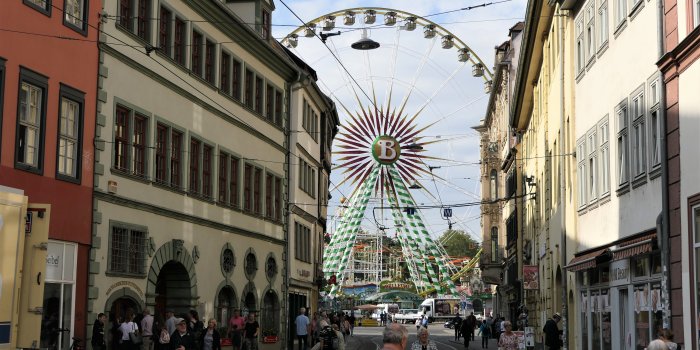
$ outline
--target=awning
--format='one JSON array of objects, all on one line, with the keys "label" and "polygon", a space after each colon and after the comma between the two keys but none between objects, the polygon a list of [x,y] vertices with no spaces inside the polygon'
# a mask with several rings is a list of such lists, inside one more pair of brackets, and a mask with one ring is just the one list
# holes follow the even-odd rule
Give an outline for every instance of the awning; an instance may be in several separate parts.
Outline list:
[{"label": "awning", "polygon": [[572,272],[580,271],[590,269],[596,267],[598,261],[603,260],[608,256],[610,250],[606,247],[577,256],[574,257],[565,268],[569,271]]},{"label": "awning", "polygon": [[619,244],[617,249],[613,251],[613,260],[620,260],[643,254],[651,252],[653,250],[653,246],[656,240],[656,231],[645,235]]}]

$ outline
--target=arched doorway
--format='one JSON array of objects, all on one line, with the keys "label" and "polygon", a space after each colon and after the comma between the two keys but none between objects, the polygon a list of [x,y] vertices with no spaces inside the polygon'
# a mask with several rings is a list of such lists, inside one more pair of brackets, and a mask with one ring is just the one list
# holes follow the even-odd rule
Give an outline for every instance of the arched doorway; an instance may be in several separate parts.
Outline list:
[{"label": "arched doorway", "polygon": [[119,297],[112,302],[111,303],[111,307],[109,308],[108,323],[105,327],[105,336],[107,344],[109,345],[111,349],[117,349],[120,335],[115,332],[118,325],[125,320],[125,316],[130,310],[134,316],[142,314],[142,307],[140,303],[135,300],[132,296],[127,295]]},{"label": "arched doorway", "polygon": [[242,293],[241,308],[242,314],[246,314],[250,312],[258,312],[257,296],[257,292],[255,286],[251,281],[245,287]]},{"label": "arched doorway", "polygon": [[155,290],[155,306],[156,314],[160,315],[164,315],[166,310],[173,310],[177,315],[186,313],[191,307],[191,302],[192,298],[191,291],[191,287],[188,274],[185,268],[180,262],[174,261],[168,261],[161,269],[158,275]]},{"label": "arched doorway", "polygon": [[216,318],[221,326],[225,326],[229,323],[227,323],[233,312],[238,306],[235,290],[231,286],[227,285],[220,289],[216,299]]},{"label": "arched doorway", "polygon": [[[279,299],[276,292],[270,289],[264,294],[262,305],[261,303],[261,314],[260,318],[261,322],[261,329],[272,334],[263,334],[263,336],[268,335],[274,335],[281,336],[280,331],[280,306]],[[290,314],[294,312],[290,310]]]}]

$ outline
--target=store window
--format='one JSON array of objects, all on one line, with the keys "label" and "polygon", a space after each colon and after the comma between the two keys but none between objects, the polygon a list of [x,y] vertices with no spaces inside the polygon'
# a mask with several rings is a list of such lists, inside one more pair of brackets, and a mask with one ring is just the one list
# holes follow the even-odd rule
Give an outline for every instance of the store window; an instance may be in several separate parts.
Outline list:
[{"label": "store window", "polygon": [[650,300],[651,302],[649,286],[648,284],[634,285],[634,304],[635,310],[634,314],[635,332],[635,349],[645,349],[652,338],[650,338]]},{"label": "store window", "polygon": [[[49,242],[47,251],[42,323],[41,324],[41,348],[70,348],[70,339],[73,335],[75,288],[76,279],[75,274],[77,258],[77,245],[63,242]],[[66,332],[60,332],[59,329],[70,329]]]},{"label": "store window", "polygon": [[649,276],[649,256],[644,256],[633,259],[632,263],[633,269],[632,268],[633,274],[633,278],[638,278],[645,277]]},{"label": "store window", "polygon": [[589,313],[588,302],[588,293],[584,291],[581,294],[581,339],[582,349],[588,349],[588,317]]},{"label": "store window", "polygon": [[621,331],[620,342],[620,349],[629,349],[631,346],[631,342],[632,336],[629,322],[628,321],[628,313],[629,297],[628,288],[624,287],[619,290],[619,315]]}]

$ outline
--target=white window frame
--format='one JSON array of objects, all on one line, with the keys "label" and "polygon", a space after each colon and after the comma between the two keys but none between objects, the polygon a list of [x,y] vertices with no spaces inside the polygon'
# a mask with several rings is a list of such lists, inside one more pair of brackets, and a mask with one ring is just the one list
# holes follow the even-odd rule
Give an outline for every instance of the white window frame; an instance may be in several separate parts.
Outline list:
[{"label": "white window frame", "polygon": [[577,145],[577,151],[576,155],[578,160],[578,199],[579,209],[585,208],[587,201],[586,197],[587,193],[586,187],[587,183],[587,174],[586,167],[587,163],[586,142],[586,136],[584,135],[578,140]]},{"label": "white window frame", "polygon": [[64,7],[64,18],[65,22],[80,29],[84,29],[84,22],[86,7],[86,0],[65,0]]},{"label": "white window frame", "polygon": [[629,172],[629,133],[628,110],[627,99],[623,99],[615,109],[616,125],[617,130],[616,157],[616,175],[618,188],[622,188],[628,184],[630,179]]},{"label": "white window frame", "polygon": [[[20,96],[18,111],[19,116],[18,121],[19,125],[25,128],[25,135],[24,139],[27,144],[24,148],[24,162],[21,163],[31,167],[38,167],[41,149],[41,140],[44,103],[44,89],[29,82],[22,81],[20,89],[25,92],[23,101]],[[31,144],[28,143],[30,132],[34,133]]]},{"label": "white window frame", "polygon": [[618,28],[623,25],[626,21],[627,15],[627,1],[629,0],[616,0],[615,5],[615,24],[616,28]]},{"label": "white window frame", "polygon": [[632,159],[631,167],[633,178],[636,179],[642,177],[646,174],[646,166],[647,162],[646,155],[646,126],[644,100],[644,85],[641,85],[630,97],[629,113],[632,126],[631,144],[631,153]]},{"label": "white window frame", "polygon": [[608,43],[609,33],[609,20],[608,5],[607,0],[605,0],[600,3],[598,10],[598,19],[599,47],[602,47]]},{"label": "white window frame", "polygon": [[585,70],[586,61],[585,56],[586,49],[585,48],[584,34],[583,33],[584,17],[582,13],[576,21],[576,26],[575,24],[576,32],[576,55],[575,59],[576,67],[576,74],[578,75],[582,74]]},{"label": "white window frame", "polygon": [[649,102],[649,121],[648,125],[649,131],[648,147],[649,163],[648,167],[650,171],[660,168],[661,162],[661,141],[662,137],[661,132],[662,109],[660,107],[660,79],[658,75],[654,75],[650,80],[649,85],[649,98],[647,99]]},{"label": "white window frame", "polygon": [[77,177],[78,162],[79,134],[81,107],[80,103],[62,95],[61,100],[61,105],[59,119],[59,136],[58,157],[57,161],[58,165],[58,173],[72,178]]},{"label": "white window frame", "polygon": [[606,115],[598,122],[599,156],[599,164],[598,168],[600,173],[599,174],[600,193],[599,197],[601,198],[610,194],[610,156],[609,133],[609,126],[608,115]]},{"label": "white window frame", "polygon": [[598,165],[597,144],[598,140],[597,135],[597,126],[595,126],[590,130],[589,130],[586,136],[586,163],[587,173],[586,179],[587,183],[586,186],[588,203],[594,203],[598,198],[597,188],[598,186]]},{"label": "white window frame", "polygon": [[694,0],[693,5],[693,12],[694,24],[694,28],[699,26],[700,24],[700,0]]},{"label": "white window frame", "polygon": [[595,23],[596,14],[595,7],[595,1],[591,1],[589,5],[587,5],[585,12],[586,29],[585,34],[585,48],[586,64],[588,64],[594,60],[596,56],[596,50],[597,48],[595,44],[597,35],[596,36]]},{"label": "white window frame", "polygon": [[[694,270],[694,275],[696,282],[700,276],[700,270],[698,267],[698,259],[700,259],[700,239],[698,239],[698,235],[700,230],[700,205],[695,205],[691,207],[691,212],[692,218],[691,222],[692,228],[692,235],[689,235],[692,240],[692,247],[693,262],[692,266]],[[700,299],[700,295],[696,283],[695,289],[692,293],[692,298],[694,298],[696,303],[696,310],[700,307],[698,304],[698,300]]]}]

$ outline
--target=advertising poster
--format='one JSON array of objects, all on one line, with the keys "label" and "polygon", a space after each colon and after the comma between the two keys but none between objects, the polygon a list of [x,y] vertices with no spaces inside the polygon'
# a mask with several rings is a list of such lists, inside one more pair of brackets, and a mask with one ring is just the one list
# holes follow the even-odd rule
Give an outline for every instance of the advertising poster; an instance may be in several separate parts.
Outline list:
[{"label": "advertising poster", "polygon": [[524,281],[523,285],[524,289],[529,290],[539,290],[539,279],[538,266],[529,266],[525,265],[527,266],[523,266],[523,271]]}]

